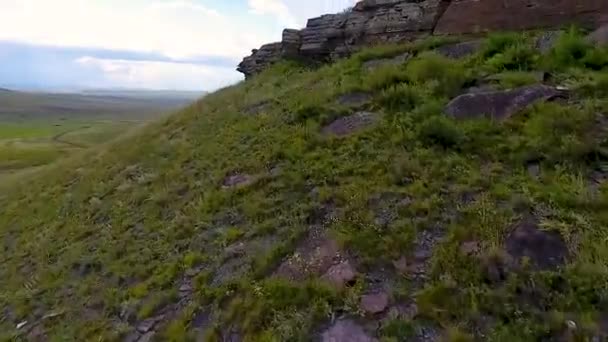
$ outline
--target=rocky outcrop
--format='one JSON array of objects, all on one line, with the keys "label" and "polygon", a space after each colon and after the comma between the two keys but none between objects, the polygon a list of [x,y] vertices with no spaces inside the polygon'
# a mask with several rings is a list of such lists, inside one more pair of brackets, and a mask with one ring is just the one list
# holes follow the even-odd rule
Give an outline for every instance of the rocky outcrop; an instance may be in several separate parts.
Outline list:
[{"label": "rocky outcrop", "polygon": [[352,10],[338,14],[328,14],[309,20],[305,28],[301,30],[285,29],[281,42],[264,45],[242,61],[237,69],[248,77],[259,72],[271,64],[283,58],[320,62],[328,61],[349,55],[364,46],[381,43],[409,41],[431,35],[446,35],[474,33],[503,30],[522,30],[540,28],[559,28],[572,24],[595,28],[608,22],[608,1],[598,0],[409,0],[363,0],[356,4]]}]

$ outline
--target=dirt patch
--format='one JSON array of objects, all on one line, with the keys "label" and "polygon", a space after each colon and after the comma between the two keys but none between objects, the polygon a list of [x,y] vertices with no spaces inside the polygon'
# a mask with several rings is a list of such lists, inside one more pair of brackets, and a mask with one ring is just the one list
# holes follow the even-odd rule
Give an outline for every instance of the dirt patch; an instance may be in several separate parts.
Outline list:
[{"label": "dirt patch", "polygon": [[506,240],[506,251],[516,262],[520,262],[524,258],[528,259],[533,266],[539,269],[553,269],[562,265],[568,260],[569,254],[567,246],[562,237],[558,232],[541,230],[539,226],[538,221],[534,218],[526,218],[516,225]]},{"label": "dirt patch", "polygon": [[312,276],[324,274],[329,268],[340,263],[345,260],[336,241],[327,237],[327,233],[322,227],[311,227],[308,237],[303,241],[293,254],[288,257],[279,267],[275,272],[276,276],[296,281],[303,280]]},{"label": "dirt patch", "polygon": [[332,135],[340,137],[346,136],[355,132],[360,131],[374,124],[379,121],[379,115],[369,112],[357,112],[355,114],[337,119],[322,129],[322,133],[325,135]]},{"label": "dirt patch", "polygon": [[347,319],[343,319],[345,320],[340,320],[334,323],[329,329],[322,333],[321,340],[323,342],[376,342],[377,340],[366,333],[362,326],[361,326],[354,321]]}]

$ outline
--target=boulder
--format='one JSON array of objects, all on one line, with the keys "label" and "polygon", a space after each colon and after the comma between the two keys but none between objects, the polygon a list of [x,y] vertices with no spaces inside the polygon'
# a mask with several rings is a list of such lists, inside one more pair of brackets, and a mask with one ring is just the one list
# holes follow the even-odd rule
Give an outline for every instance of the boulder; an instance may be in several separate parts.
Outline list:
[{"label": "boulder", "polygon": [[349,261],[344,261],[340,263],[331,267],[322,278],[338,289],[342,289],[347,285],[355,280],[357,274],[355,270],[351,265]]},{"label": "boulder", "polygon": [[337,119],[322,129],[322,133],[326,135],[334,135],[340,137],[346,136],[350,134],[361,130],[374,124],[379,120],[379,116],[377,114],[369,112],[357,112],[355,114]]},{"label": "boulder", "polygon": [[568,249],[561,235],[555,231],[541,230],[537,221],[532,218],[526,218],[516,225],[506,240],[506,251],[516,262],[520,262],[524,257],[528,259],[533,267],[540,269],[552,269],[564,264],[567,260],[569,255]]},{"label": "boulder", "polygon": [[585,27],[597,27],[601,24],[608,22],[608,2],[595,0],[511,0],[507,1],[501,0],[452,0],[443,14],[438,21],[434,34],[459,34],[495,31],[507,31],[524,30],[538,28],[554,28],[567,26],[571,24],[575,24]]},{"label": "boulder", "polygon": [[371,314],[376,314],[384,312],[387,308],[389,304],[389,297],[387,293],[383,292],[375,293],[367,294],[362,296],[360,306],[366,313]]},{"label": "boulder", "polygon": [[541,85],[532,85],[511,90],[473,93],[462,94],[449,102],[444,111],[447,115],[459,120],[481,118],[490,118],[496,120],[505,120],[528,106],[541,101],[549,100],[565,96],[564,92],[552,87]]},{"label": "boulder", "polygon": [[606,24],[593,32],[589,35],[588,35],[587,39],[592,43],[597,46],[604,46],[608,45],[608,24]]},{"label": "boulder", "polygon": [[333,324],[329,329],[322,333],[322,342],[375,342],[378,340],[371,337],[366,333],[362,327],[353,321],[345,319],[347,320],[340,320]]},{"label": "boulder", "polygon": [[480,50],[483,45],[483,41],[479,40],[471,41],[445,45],[438,48],[435,51],[439,54],[452,59],[458,59],[469,56],[475,53]]}]

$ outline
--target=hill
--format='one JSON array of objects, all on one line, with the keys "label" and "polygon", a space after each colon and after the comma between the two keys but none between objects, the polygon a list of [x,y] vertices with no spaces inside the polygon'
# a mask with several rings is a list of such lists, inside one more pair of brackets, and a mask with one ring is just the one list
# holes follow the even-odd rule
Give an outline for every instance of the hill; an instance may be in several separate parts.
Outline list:
[{"label": "hill", "polygon": [[434,341],[517,341],[606,339],[607,335],[608,273],[608,190],[606,183],[608,124],[608,51],[589,43],[573,31],[554,36],[550,47],[540,50],[536,34],[496,34],[486,39],[461,43],[435,38],[414,43],[371,48],[333,64],[314,69],[292,62],[280,62],[249,80],[209,95],[178,113],[98,151],[63,162],[36,179],[25,179],[0,195],[0,304],[2,337],[33,340],[216,341]]},{"label": "hill", "polygon": [[81,93],[41,93],[14,91],[0,91],[0,121],[13,120],[50,119],[63,118],[67,119],[84,117],[102,119],[152,119],[166,113],[180,108],[188,104],[195,99],[203,95],[202,92],[197,96],[190,92],[165,92],[159,91],[155,92],[141,91],[93,91]]}]

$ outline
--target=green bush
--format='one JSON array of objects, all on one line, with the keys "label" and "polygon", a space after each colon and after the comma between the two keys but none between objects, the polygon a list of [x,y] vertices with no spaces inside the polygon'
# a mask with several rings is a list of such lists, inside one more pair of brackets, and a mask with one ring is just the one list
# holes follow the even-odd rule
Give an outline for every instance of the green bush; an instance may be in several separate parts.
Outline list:
[{"label": "green bush", "polygon": [[379,105],[389,112],[406,112],[413,109],[423,101],[423,97],[418,89],[411,85],[407,84],[399,84],[390,87],[382,91],[376,100]]},{"label": "green bush", "polygon": [[494,76],[494,79],[498,80],[498,81],[503,88],[510,89],[524,86],[539,83],[539,78],[537,74],[529,72],[515,71],[507,71],[502,73],[501,73]]},{"label": "green bush", "polygon": [[454,120],[443,116],[434,116],[424,121],[418,128],[418,138],[424,143],[432,145],[438,145],[445,148],[452,148],[462,144],[464,137],[463,133]]},{"label": "green bush", "polygon": [[494,54],[486,63],[493,70],[499,71],[504,70],[530,70],[536,65],[538,58],[537,52],[528,44],[524,43],[517,43],[508,47],[502,52]]},{"label": "green bush", "polygon": [[546,63],[548,67],[555,69],[565,69],[569,67],[584,67],[594,70],[598,70],[602,69],[608,65],[608,50],[604,48],[596,47],[591,44],[577,29],[573,28],[562,34],[556,43],[550,54],[548,55]]},{"label": "green bush", "polygon": [[409,81],[408,75],[405,69],[399,65],[387,64],[389,65],[384,65],[369,71],[364,75],[362,89],[369,90],[377,90],[386,88],[392,85]]},{"label": "green bush", "polygon": [[497,33],[489,36],[485,43],[483,48],[481,54],[484,58],[490,58],[498,54],[503,53],[512,46],[521,44],[523,39],[521,35],[514,33]]},{"label": "green bush", "polygon": [[406,73],[412,81],[420,85],[427,83],[432,88],[434,93],[439,96],[450,97],[454,96],[460,91],[467,80],[467,75],[462,64],[432,52],[428,52],[421,55],[416,59],[407,64]]}]

